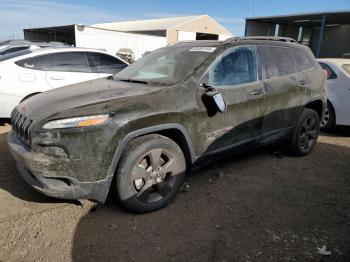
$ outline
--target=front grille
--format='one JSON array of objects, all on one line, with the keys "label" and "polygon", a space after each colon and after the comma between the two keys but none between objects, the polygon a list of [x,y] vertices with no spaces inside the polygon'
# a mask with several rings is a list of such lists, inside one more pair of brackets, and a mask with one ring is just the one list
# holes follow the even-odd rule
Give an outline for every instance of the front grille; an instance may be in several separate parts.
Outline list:
[{"label": "front grille", "polygon": [[12,129],[15,133],[18,139],[22,141],[24,143],[28,145],[30,145],[30,133],[29,129],[33,122],[30,118],[25,116],[26,115],[19,113],[16,107],[11,114],[11,119]]}]

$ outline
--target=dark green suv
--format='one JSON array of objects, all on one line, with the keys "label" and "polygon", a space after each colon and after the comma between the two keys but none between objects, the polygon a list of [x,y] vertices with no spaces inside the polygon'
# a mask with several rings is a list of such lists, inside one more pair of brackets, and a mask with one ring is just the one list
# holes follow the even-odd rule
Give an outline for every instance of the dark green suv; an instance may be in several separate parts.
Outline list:
[{"label": "dark green suv", "polygon": [[224,42],[216,41],[204,41],[179,43],[154,51],[128,67],[110,79],[100,79],[49,91],[33,97],[20,104],[12,113],[12,130],[8,139],[9,147],[17,163],[19,172],[35,189],[49,196],[71,199],[89,199],[104,203],[110,189],[125,207],[135,212],[149,212],[166,206],[174,199],[184,180],[185,175],[194,167],[213,159],[213,155],[225,155],[229,150],[242,151],[253,147],[284,140],[293,154],[299,156],[307,154],[314,148],[319,132],[319,122],[325,107],[325,75],[309,49],[288,38],[232,38]]}]

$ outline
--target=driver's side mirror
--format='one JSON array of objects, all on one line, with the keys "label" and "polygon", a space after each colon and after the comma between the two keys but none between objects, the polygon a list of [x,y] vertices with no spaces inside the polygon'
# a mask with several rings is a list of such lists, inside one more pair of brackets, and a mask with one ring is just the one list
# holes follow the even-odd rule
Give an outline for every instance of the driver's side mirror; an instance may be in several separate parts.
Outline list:
[{"label": "driver's side mirror", "polygon": [[205,88],[205,92],[203,96],[203,101],[205,105],[208,110],[208,112],[212,112],[214,111],[223,113],[226,112],[227,108],[227,106],[222,96],[222,94],[216,91],[215,88],[205,83],[202,83],[201,86]]}]

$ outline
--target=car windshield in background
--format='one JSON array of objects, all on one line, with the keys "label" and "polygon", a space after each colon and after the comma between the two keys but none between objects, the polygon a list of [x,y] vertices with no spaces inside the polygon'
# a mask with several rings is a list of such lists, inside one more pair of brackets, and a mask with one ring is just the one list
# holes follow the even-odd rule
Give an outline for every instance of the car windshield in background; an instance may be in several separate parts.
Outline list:
[{"label": "car windshield in background", "polygon": [[172,85],[186,79],[214,52],[216,48],[212,47],[203,47],[175,46],[173,47],[166,47],[155,51],[140,59],[126,68],[116,75],[115,79],[119,80],[150,83],[158,83],[166,85]]},{"label": "car windshield in background", "polygon": [[350,64],[343,64],[342,67],[346,72],[349,76],[350,74]]},{"label": "car windshield in background", "polygon": [[0,62],[5,60],[10,59],[15,57],[24,55],[32,53],[33,52],[28,49],[24,49],[26,50],[22,50],[10,53],[4,55],[0,55]]}]

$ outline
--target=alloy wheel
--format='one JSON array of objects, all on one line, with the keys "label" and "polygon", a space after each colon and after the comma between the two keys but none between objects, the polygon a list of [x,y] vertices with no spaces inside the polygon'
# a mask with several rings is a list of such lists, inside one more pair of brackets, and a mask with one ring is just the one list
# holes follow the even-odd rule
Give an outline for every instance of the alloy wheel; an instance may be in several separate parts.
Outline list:
[{"label": "alloy wheel", "polygon": [[320,126],[322,127],[326,126],[330,118],[330,112],[328,108],[326,108],[326,110],[322,119],[321,124]]},{"label": "alloy wheel", "polygon": [[317,129],[316,120],[314,117],[310,116],[304,120],[304,122],[300,130],[298,138],[298,143],[299,147],[302,151],[307,152],[311,149],[316,142],[318,134]]},{"label": "alloy wheel", "polygon": [[178,159],[172,155],[169,151],[162,149],[153,149],[145,154],[137,163],[133,169],[132,174],[132,181],[135,188],[137,192],[136,197],[141,201],[147,203],[153,203],[158,201],[166,197],[173,189],[174,183],[175,185],[176,175],[180,173]]}]

